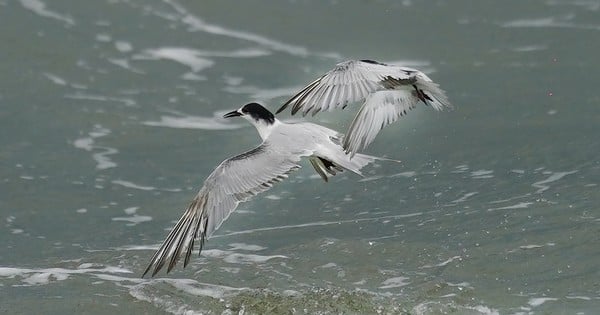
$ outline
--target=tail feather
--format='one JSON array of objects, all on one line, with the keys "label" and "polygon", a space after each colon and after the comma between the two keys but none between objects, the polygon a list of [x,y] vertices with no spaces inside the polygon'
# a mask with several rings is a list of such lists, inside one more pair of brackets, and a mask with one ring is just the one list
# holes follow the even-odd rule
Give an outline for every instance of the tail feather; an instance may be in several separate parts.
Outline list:
[{"label": "tail feather", "polygon": [[440,111],[445,108],[452,109],[453,107],[449,101],[445,91],[440,88],[439,85],[429,80],[418,79],[414,84],[418,98],[425,103],[432,106],[436,110]]},{"label": "tail feather", "polygon": [[337,159],[333,162],[340,166],[358,175],[363,176],[361,170],[368,165],[376,161],[391,161],[400,163],[400,161],[384,158],[364,154],[356,153],[355,155],[351,156],[345,153],[344,152],[343,158]]}]

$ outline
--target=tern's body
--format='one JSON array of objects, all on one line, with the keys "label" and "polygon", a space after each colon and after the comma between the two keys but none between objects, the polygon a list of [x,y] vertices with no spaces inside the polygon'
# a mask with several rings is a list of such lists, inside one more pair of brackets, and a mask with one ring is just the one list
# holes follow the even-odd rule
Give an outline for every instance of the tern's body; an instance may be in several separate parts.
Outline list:
[{"label": "tern's body", "polygon": [[304,116],[310,112],[314,115],[321,111],[329,111],[339,108],[343,109],[349,104],[356,102],[362,102],[363,104],[354,119],[346,134],[343,145],[346,151],[353,154],[368,146],[374,139],[381,129],[397,120],[420,102],[430,105],[438,111],[451,106],[443,90],[426,75],[421,71],[406,67],[385,64],[370,60],[350,60],[338,64],[331,70],[312,82],[289,100],[276,112],[278,113],[291,106],[292,115],[301,110]]},{"label": "tern's body", "polygon": [[324,180],[345,169],[360,175],[360,169],[378,158],[359,154],[350,159],[341,145],[342,135],[335,131],[322,126],[310,123],[302,123],[290,124],[278,121],[271,113],[259,104],[251,103],[236,111],[228,113],[225,117],[242,116],[251,122],[257,129],[263,141],[259,146],[249,151],[225,160],[209,175],[204,184],[164,242],[154,255],[144,274],[151,270],[153,276],[168,262],[167,272],[173,268],[182,255],[184,258],[184,268],[188,263],[195,239],[199,238],[201,251],[203,243],[235,209],[239,203],[249,200],[252,196],[269,189],[274,183],[286,178],[289,173],[299,168],[299,162],[303,157],[307,157],[315,169]]}]

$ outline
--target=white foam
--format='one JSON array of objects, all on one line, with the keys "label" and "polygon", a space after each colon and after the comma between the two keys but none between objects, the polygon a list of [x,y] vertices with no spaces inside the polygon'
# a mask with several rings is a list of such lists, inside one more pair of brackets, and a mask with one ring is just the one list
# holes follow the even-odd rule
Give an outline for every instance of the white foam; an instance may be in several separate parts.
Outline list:
[{"label": "white foam", "polygon": [[66,15],[55,12],[47,9],[45,3],[39,0],[19,0],[21,4],[24,8],[29,10],[40,16],[55,19],[66,23],[70,25],[74,25],[75,24],[74,20],[70,17]]},{"label": "white foam", "polygon": [[109,102],[116,102],[124,104],[126,106],[136,106],[136,101],[132,99],[128,98],[113,97],[109,97],[101,95],[86,94],[79,92],[78,93],[65,95],[64,97],[69,99],[84,100],[92,101]]},{"label": "white foam", "polygon": [[463,164],[455,167],[455,171],[452,171],[452,173],[463,173],[469,170],[469,169],[468,165],[464,164]]},{"label": "white foam", "polygon": [[118,185],[125,187],[130,188],[147,191],[156,190],[156,188],[152,186],[146,186],[138,185],[128,181],[120,180],[113,180],[112,183]]},{"label": "white foam", "polygon": [[530,18],[514,20],[507,22],[501,24],[502,27],[511,28],[526,28],[549,27],[566,27],[571,24],[566,21],[572,20],[574,16],[571,14],[566,16],[558,18],[554,17]]},{"label": "white foam", "polygon": [[[358,180],[358,182],[366,182],[378,180],[387,177],[383,175],[376,175],[374,176],[364,177]],[[322,177],[317,174],[313,174],[315,175],[311,175],[310,178],[318,179]]]},{"label": "white foam", "polygon": [[228,85],[223,88],[224,91],[234,94],[248,94],[250,99],[252,99],[265,102],[279,97],[288,97],[292,95],[303,87],[297,86],[288,87],[269,89],[261,88],[251,85],[243,86],[235,85],[237,86]]},{"label": "white foam", "polygon": [[241,128],[244,125],[240,125],[226,122],[219,118],[215,117],[191,116],[180,117],[172,116],[161,116],[160,121],[148,121],[142,122],[143,125],[161,127],[192,129],[215,130],[229,130]]},{"label": "white foam", "polygon": [[151,191],[158,190],[172,192],[178,192],[182,190],[179,188],[159,188],[152,186],[147,186],[136,184],[132,182],[118,179],[120,180],[115,180],[111,181],[111,183],[128,188],[136,189],[146,191]]},{"label": "white foam", "polygon": [[483,305],[470,306],[468,305],[457,305],[451,302],[443,303],[431,301],[432,302],[427,302],[421,303],[412,308],[412,314],[419,315],[445,313],[451,313],[462,314],[464,313],[471,314],[473,310],[479,314],[486,315],[500,315],[499,311]]},{"label": "white foam", "polygon": [[214,298],[219,299],[236,294],[242,291],[247,290],[246,288],[237,288],[219,285],[200,283],[196,281],[187,279],[160,279],[164,282],[168,283],[174,287],[189,294],[196,296],[206,296]]},{"label": "white foam", "polygon": [[547,184],[558,180],[568,175],[576,173],[578,171],[574,170],[576,171],[558,172],[554,173],[546,179],[541,181],[536,182],[532,184],[533,187],[540,188],[535,192],[537,193],[541,193],[550,188],[551,187],[545,184]]},{"label": "white foam", "polygon": [[230,75],[225,75],[223,78],[226,85],[234,86],[238,86],[239,85],[243,82],[243,78],[239,77],[229,76]]},{"label": "white foam", "polygon": [[185,80],[196,81],[205,81],[209,79],[206,76],[200,75],[194,72],[187,72],[182,75],[181,78]]},{"label": "white foam", "polygon": [[460,256],[454,256],[440,263],[433,265],[425,265],[420,268],[426,268],[441,267],[445,266],[451,263],[456,260],[460,260],[463,258]]},{"label": "white foam", "polygon": [[97,162],[96,168],[100,170],[116,167],[118,165],[107,156],[118,153],[118,149],[107,147],[94,145],[95,141],[94,139],[106,136],[106,135],[110,134],[110,130],[105,128],[100,125],[96,125],[92,131],[87,134],[90,136],[77,139],[73,142],[74,147],[87,151],[100,151],[92,154],[93,159]]},{"label": "white foam", "polygon": [[547,246],[555,246],[555,243],[552,243],[550,242],[542,245],[534,244],[525,245],[518,247],[521,249],[525,250],[541,248]]},{"label": "white foam", "polygon": [[598,11],[600,8],[600,3],[596,0],[562,0],[547,0],[546,3],[548,5],[561,5],[565,6],[570,5],[579,6],[591,11]]},{"label": "white foam", "polygon": [[160,245],[126,245],[128,246],[123,246],[114,248],[114,250],[123,251],[144,250],[150,250],[154,251],[158,250],[159,246]]},{"label": "white foam", "polygon": [[150,49],[145,50],[143,54],[134,56],[134,59],[164,59],[174,61],[190,68],[194,72],[198,72],[214,65],[214,61],[201,57],[195,49],[179,47],[162,47],[164,48]]},{"label": "white foam", "polygon": [[140,208],[138,207],[131,207],[124,209],[125,214],[130,215],[134,215],[137,211]]},{"label": "white foam", "polygon": [[85,274],[87,273],[96,275],[103,273],[116,273],[120,274],[125,273],[132,273],[130,270],[118,267],[108,266],[100,266],[95,268],[90,265],[83,264],[76,269],[56,268],[44,268],[36,269],[22,268],[0,267],[0,277],[9,278],[21,278],[21,283],[25,286],[44,285],[53,282],[67,280],[71,274]]},{"label": "white foam", "polygon": [[[161,279],[145,281],[130,287],[130,295],[139,300],[147,302],[164,311],[175,314],[183,314],[187,315],[204,314],[202,310],[193,309],[184,302],[179,299],[174,299],[171,294],[164,295],[162,290],[157,291],[153,286],[166,284],[187,295],[192,295],[198,297],[208,297],[223,302],[224,298],[238,294],[243,291],[251,290],[247,288],[237,288],[225,286],[201,283],[190,279]],[[168,291],[175,291],[172,288]],[[226,311],[222,314],[228,314]],[[239,314],[243,314],[242,310]]]},{"label": "white foam", "polygon": [[521,46],[512,48],[511,50],[517,52],[529,52],[545,50],[548,48],[546,45],[527,45],[525,46]]},{"label": "white foam", "polygon": [[267,248],[262,246],[249,244],[241,243],[231,243],[230,245],[229,243],[230,249],[231,250],[239,250],[254,251],[258,251],[266,249]]},{"label": "white foam", "polygon": [[319,268],[325,268],[323,269],[330,268],[336,268],[338,265],[332,262],[316,267]]},{"label": "white foam", "polygon": [[134,215],[127,217],[114,217],[113,216],[112,221],[121,221],[130,222],[126,225],[131,226],[136,225],[143,222],[147,222],[152,220],[153,219],[151,216],[147,216],[134,214]]},{"label": "white foam", "polygon": [[228,273],[237,274],[241,271],[241,268],[235,267],[219,267],[219,269],[224,271]]},{"label": "white foam", "polygon": [[176,300],[169,296],[161,295],[154,294],[153,292],[146,292],[140,284],[130,289],[129,293],[133,297],[141,301],[143,301],[163,310],[166,313],[181,315],[181,314],[188,315],[202,315],[202,312],[198,312],[194,310],[190,309],[188,305],[180,301]]},{"label": "white foam", "polygon": [[114,43],[115,47],[119,52],[123,52],[123,53],[132,51],[133,49],[133,48],[132,44],[126,41],[119,40]]},{"label": "white foam", "polygon": [[550,301],[554,301],[559,300],[556,298],[545,297],[543,298],[531,298],[528,302],[529,305],[533,307],[535,307],[543,304],[546,302]]},{"label": "white foam", "polygon": [[60,273],[42,272],[40,273],[36,273],[22,280],[25,283],[31,285],[38,285],[47,284],[51,281],[62,281],[67,279],[68,278],[68,274]]},{"label": "white foam", "polygon": [[470,309],[476,311],[484,315],[500,315],[499,311],[482,305],[477,305],[475,306],[468,306],[465,308]]},{"label": "white foam", "polygon": [[579,24],[572,22],[572,21],[575,16],[574,14],[570,14],[560,17],[544,17],[540,18],[520,19],[507,22],[501,24],[502,27],[509,28],[572,28],[579,29],[600,30],[600,25],[588,24]]},{"label": "white foam", "polygon": [[391,178],[398,177],[404,177],[408,178],[416,176],[418,174],[414,171],[408,171],[404,172],[398,173],[388,176]]},{"label": "white foam", "polygon": [[468,198],[473,196],[479,193],[477,192],[470,192],[468,193],[467,193],[461,197],[455,200],[451,201],[451,203],[458,203],[466,201]]},{"label": "white foam", "polygon": [[102,280],[110,281],[115,282],[125,282],[140,283],[146,280],[138,278],[137,277],[133,278],[120,276],[109,274],[94,274],[94,276]]},{"label": "white foam", "polygon": [[[304,47],[288,44],[256,34],[244,31],[234,30],[230,29],[214,24],[210,24],[204,21],[200,18],[191,14],[181,5],[172,1],[166,1],[182,16],[176,20],[178,20],[188,25],[188,31],[197,31],[234,38],[240,39],[259,44],[264,46],[272,50],[285,52],[295,56],[300,56],[304,57],[309,55],[308,50]],[[336,53],[316,53],[315,55],[332,58],[337,60],[342,59],[340,55]]]},{"label": "white foam", "polygon": [[568,299],[583,300],[588,301],[592,300],[592,298],[587,296],[567,296],[564,298]]},{"label": "white foam", "polygon": [[410,217],[419,216],[423,214],[423,212],[414,213],[399,215],[394,215],[377,217],[367,218],[361,218],[345,220],[333,221],[321,221],[299,224],[260,228],[248,230],[238,231],[225,234],[213,235],[212,238],[216,238],[236,235],[247,234],[258,232],[287,229],[300,228],[319,226],[336,225],[349,223],[354,224],[361,222],[368,221],[376,221],[388,219],[397,219]]},{"label": "white foam", "polygon": [[448,286],[452,287],[456,287],[460,288],[465,287],[469,288],[473,288],[470,283],[466,282],[455,283],[447,282],[446,282]]},{"label": "white foam", "polygon": [[95,38],[96,38],[97,41],[102,42],[110,42],[112,39],[110,35],[108,34],[100,33],[102,34],[97,34]]},{"label": "white foam", "polygon": [[242,254],[231,251],[222,250],[214,249],[209,250],[204,250],[202,253],[203,256],[214,258],[219,258],[228,263],[239,264],[264,263],[272,259],[282,258],[287,260],[288,256],[278,255],[266,255],[246,254]]},{"label": "white foam", "polygon": [[136,68],[135,68],[129,64],[129,60],[125,59],[111,58],[106,59],[112,64],[113,64],[122,68],[130,71],[137,74],[145,74],[145,72]]},{"label": "white foam", "polygon": [[410,279],[407,277],[394,277],[386,280],[381,283],[380,289],[386,289],[402,287],[407,285],[411,283],[410,282],[406,281]]},{"label": "white foam", "polygon": [[43,73],[43,75],[55,84],[63,86],[67,85],[67,84],[66,80],[63,79],[56,75],[49,73]]},{"label": "white foam", "polygon": [[471,173],[471,177],[477,179],[481,179],[492,178],[493,176],[493,170],[485,170],[481,169],[483,170],[479,170],[473,171]]},{"label": "white foam", "polygon": [[488,211],[502,210],[519,209],[523,209],[527,208],[531,205],[535,203],[533,202],[521,202],[514,205],[507,206],[503,207],[493,208],[488,209]]}]

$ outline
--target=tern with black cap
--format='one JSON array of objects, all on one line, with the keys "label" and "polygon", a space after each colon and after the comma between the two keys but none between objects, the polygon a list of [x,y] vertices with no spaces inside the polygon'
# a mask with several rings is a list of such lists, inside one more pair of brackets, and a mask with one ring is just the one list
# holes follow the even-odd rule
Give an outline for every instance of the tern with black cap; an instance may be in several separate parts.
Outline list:
[{"label": "tern with black cap", "polygon": [[225,114],[224,118],[242,117],[249,121],[257,130],[262,140],[261,144],[253,149],[225,160],[210,174],[199,191],[169,234],[166,239],[153,256],[142,277],[149,272],[154,276],[167,264],[168,273],[182,257],[184,266],[188,265],[194,244],[198,239],[200,252],[205,241],[237,207],[239,203],[247,201],[255,195],[271,188],[273,184],[282,180],[290,173],[300,167],[299,162],[306,156],[319,175],[325,180],[346,169],[361,176],[361,169],[379,158],[358,153],[351,159],[342,146],[343,135],[334,130],[315,124],[306,122],[298,123],[287,123],[279,121],[271,112],[258,103],[250,103],[237,110]]}]

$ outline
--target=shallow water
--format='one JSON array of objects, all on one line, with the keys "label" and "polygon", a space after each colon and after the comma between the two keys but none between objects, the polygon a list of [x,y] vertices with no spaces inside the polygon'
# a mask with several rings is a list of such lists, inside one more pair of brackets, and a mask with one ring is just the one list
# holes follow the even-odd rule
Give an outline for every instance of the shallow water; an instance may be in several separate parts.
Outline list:
[{"label": "shallow water", "polygon": [[[0,232],[4,248],[0,253],[0,311],[10,313],[119,313],[232,314],[250,313],[511,314],[596,314],[600,306],[600,162],[600,117],[598,92],[600,41],[599,2],[582,0],[445,2],[389,1],[282,1],[218,2],[117,0],[95,1],[0,0],[2,56],[0,63],[0,170],[0,214],[4,227]],[[239,207],[189,266],[151,280],[139,278],[154,251],[206,177],[220,161],[259,143],[257,133],[242,121],[220,119],[221,114],[256,99],[273,108],[338,61],[350,58],[367,58],[421,68],[446,89],[457,110],[439,113],[420,107],[398,123],[384,129],[367,153],[400,159],[403,163],[382,162],[368,170],[364,178],[345,173],[324,184],[307,165],[270,191]],[[344,131],[353,111],[319,115],[317,122]]]}]

